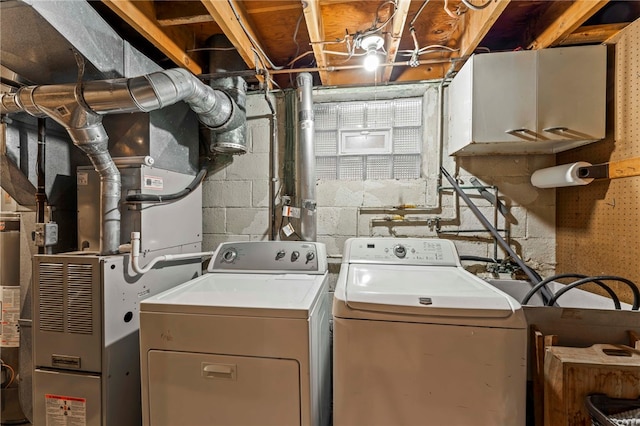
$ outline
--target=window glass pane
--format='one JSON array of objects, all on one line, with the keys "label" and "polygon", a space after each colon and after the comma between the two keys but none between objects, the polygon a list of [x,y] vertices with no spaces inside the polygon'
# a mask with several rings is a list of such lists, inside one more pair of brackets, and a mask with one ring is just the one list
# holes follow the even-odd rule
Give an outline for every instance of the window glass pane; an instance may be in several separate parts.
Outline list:
[{"label": "window glass pane", "polygon": [[423,130],[422,123],[422,97],[389,100],[362,102],[339,102],[314,104],[315,124],[316,174],[318,179],[336,179],[353,180],[376,179],[415,179],[421,177],[422,163]]}]

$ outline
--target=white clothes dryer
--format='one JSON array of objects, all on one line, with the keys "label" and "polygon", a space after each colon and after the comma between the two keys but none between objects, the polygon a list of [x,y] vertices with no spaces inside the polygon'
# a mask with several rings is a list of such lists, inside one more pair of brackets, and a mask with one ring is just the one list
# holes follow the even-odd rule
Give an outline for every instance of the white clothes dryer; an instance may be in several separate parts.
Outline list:
[{"label": "white clothes dryer", "polygon": [[330,302],[328,290],[326,251],[323,244],[312,242],[263,242],[224,243],[217,250],[206,274],[142,302],[140,322],[143,424],[157,426],[303,425],[324,426],[330,423],[331,382],[330,363]]},{"label": "white clothes dryer", "polygon": [[518,426],[525,425],[527,325],[522,309],[517,301],[462,268],[452,241],[435,239],[375,238],[354,238],[346,241],[333,304],[334,329],[334,426],[388,425],[481,426]]}]

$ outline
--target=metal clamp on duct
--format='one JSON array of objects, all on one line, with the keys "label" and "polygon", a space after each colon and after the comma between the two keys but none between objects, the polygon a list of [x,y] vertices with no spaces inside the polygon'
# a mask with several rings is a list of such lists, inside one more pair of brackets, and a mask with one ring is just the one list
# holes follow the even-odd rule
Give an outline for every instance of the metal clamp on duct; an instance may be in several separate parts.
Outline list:
[{"label": "metal clamp on duct", "polygon": [[140,111],[147,112],[163,108],[184,100],[198,116],[200,122],[217,133],[229,132],[245,124],[246,116],[230,95],[223,90],[210,87],[186,70],[177,68],[158,72],[139,77],[94,81],[77,84],[68,84],[22,87],[14,93],[0,94],[0,114],[24,112],[36,117],[50,117],[66,129],[75,145],[84,151],[90,159],[101,180],[101,231],[100,254],[113,254],[118,252],[120,231],[120,217],[119,204],[121,188],[120,174],[108,151],[108,137],[102,123],[102,116],[106,114],[135,112]]}]

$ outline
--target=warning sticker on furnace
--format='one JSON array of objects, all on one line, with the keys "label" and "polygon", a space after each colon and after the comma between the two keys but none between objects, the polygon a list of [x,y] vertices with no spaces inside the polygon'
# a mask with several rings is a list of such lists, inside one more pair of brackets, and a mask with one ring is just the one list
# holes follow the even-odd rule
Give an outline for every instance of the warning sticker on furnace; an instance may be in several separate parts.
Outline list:
[{"label": "warning sticker on furnace", "polygon": [[0,286],[0,347],[18,347],[20,340],[20,333],[18,320],[20,316],[20,287],[14,286]]},{"label": "warning sticker on furnace", "polygon": [[45,394],[46,406],[46,426],[86,426],[86,399],[67,396],[54,395],[50,394]]}]

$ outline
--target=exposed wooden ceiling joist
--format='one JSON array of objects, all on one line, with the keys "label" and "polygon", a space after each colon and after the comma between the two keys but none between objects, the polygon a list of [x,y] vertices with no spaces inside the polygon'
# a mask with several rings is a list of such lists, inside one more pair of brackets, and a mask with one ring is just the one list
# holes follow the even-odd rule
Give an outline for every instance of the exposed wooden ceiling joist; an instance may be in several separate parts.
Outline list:
[{"label": "exposed wooden ceiling joist", "polygon": [[476,49],[494,24],[507,7],[511,0],[499,0],[494,2],[487,7],[479,11],[469,10],[464,14],[459,24],[461,27],[459,49],[456,56],[464,58],[472,54]]},{"label": "exposed wooden ceiling joist", "polygon": [[607,24],[587,26],[582,27],[577,31],[566,37],[560,44],[564,46],[579,44],[596,43],[602,43],[614,36],[630,23],[617,23],[615,24]]},{"label": "exposed wooden ceiling joist", "polygon": [[[232,8],[230,2],[235,0],[222,1],[218,0],[202,0],[202,3],[211,15],[238,52],[249,68],[256,68],[256,63],[255,54],[253,51],[253,44],[247,33],[249,33],[254,40],[259,41],[245,16],[242,9],[237,4]],[[242,21],[242,25],[236,16],[235,10]]]},{"label": "exposed wooden ceiling joist", "polygon": [[153,3],[148,1],[118,0],[103,0],[103,2],[122,19],[142,35],[156,47],[179,66],[186,68],[195,74],[202,74],[202,67],[197,63],[187,54],[186,50],[192,47],[193,40],[187,32],[174,28],[170,36],[162,29],[156,19],[149,13],[144,13],[142,9],[153,10]]},{"label": "exposed wooden ceiling joist", "polygon": [[[319,0],[302,0],[304,16],[316,62],[318,68],[324,69],[327,64],[327,59],[324,51],[324,47],[321,43],[324,39],[324,35]],[[322,84],[325,85],[330,84],[329,79],[329,72],[322,70],[319,73]]]},{"label": "exposed wooden ceiling joist", "polygon": [[[391,31],[387,34],[386,41],[386,51],[387,49],[386,63],[392,63],[396,61],[397,52],[399,47],[406,21],[410,5],[411,5],[411,0],[397,0],[396,9],[392,22]],[[382,81],[387,82],[389,81],[393,68],[392,66],[386,66],[382,74]]]},{"label": "exposed wooden ceiling joist", "polygon": [[159,24],[163,26],[169,26],[184,25],[207,22],[212,22],[213,18],[208,12],[202,3],[198,1],[175,2],[165,1],[155,2],[156,12],[156,17]]},{"label": "exposed wooden ceiling joist", "polygon": [[569,7],[557,16],[553,17],[553,23],[546,28],[528,47],[530,49],[541,49],[561,44],[565,38],[569,36],[579,27],[598,11],[608,3],[608,0],[575,0]]},{"label": "exposed wooden ceiling joist", "polygon": [[[246,10],[249,15],[263,13],[277,12],[281,12],[294,10],[299,10],[300,5],[296,3],[296,4],[284,5],[270,6],[256,7]],[[264,2],[265,4],[269,4],[268,2]]]},{"label": "exposed wooden ceiling joist", "polygon": [[[457,37],[452,38],[459,38],[459,51],[451,55],[455,57],[465,58],[473,53],[494,24],[507,7],[511,0],[498,0],[481,10],[469,10],[461,16],[458,22]],[[443,78],[447,72],[450,66],[443,64],[430,65],[408,68],[395,81],[406,81],[423,80]]]}]

